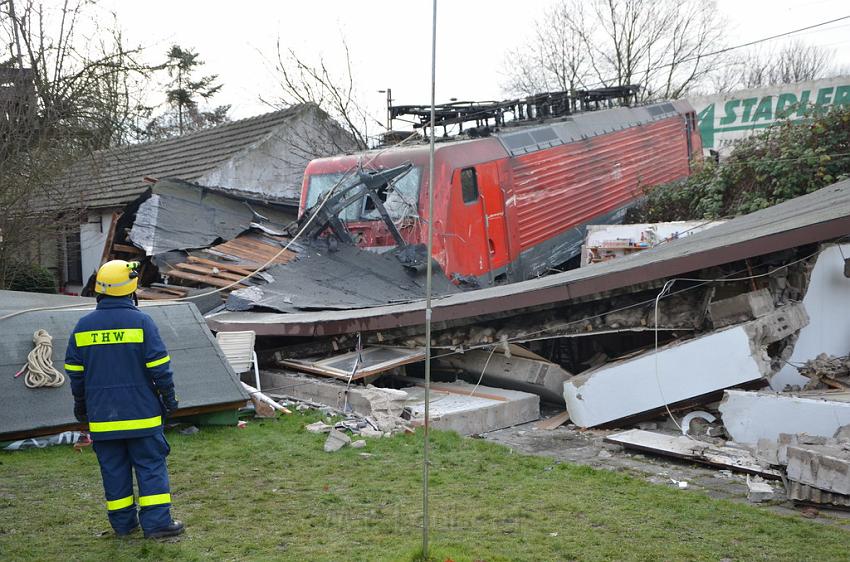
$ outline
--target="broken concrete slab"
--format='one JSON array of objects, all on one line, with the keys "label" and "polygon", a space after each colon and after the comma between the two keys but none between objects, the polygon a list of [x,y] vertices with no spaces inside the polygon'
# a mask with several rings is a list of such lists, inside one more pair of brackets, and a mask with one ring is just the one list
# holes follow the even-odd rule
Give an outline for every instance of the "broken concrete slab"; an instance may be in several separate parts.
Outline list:
[{"label": "broken concrete slab", "polygon": [[844,495],[831,493],[796,481],[787,480],[787,493],[788,499],[799,502],[807,503],[828,504],[841,507],[850,507],[850,495]]},{"label": "broken concrete slab", "polygon": [[333,428],[332,428],[329,433],[324,446],[324,452],[334,452],[339,450],[351,443],[351,438],[347,435]]},{"label": "broken concrete slab", "polygon": [[761,503],[773,500],[775,495],[775,492],[772,486],[761,478],[757,476],[751,477],[748,474],[746,482],[748,490],[747,493],[747,499],[752,503]]},{"label": "broken concrete slab", "polygon": [[318,421],[311,424],[306,425],[305,428],[308,432],[315,433],[329,433],[334,427],[321,421]]},{"label": "broken concrete slab", "polygon": [[775,310],[773,296],[767,288],[742,294],[729,298],[711,302],[709,306],[709,314],[714,328],[720,328],[756,319],[771,313]]},{"label": "broken concrete slab", "polygon": [[781,472],[763,465],[748,450],[727,446],[718,446],[681,435],[672,435],[635,429],[607,436],[604,441],[629,448],[678,458],[745,473],[756,474],[770,478],[777,479],[781,478]]},{"label": "broken concrete slab", "polygon": [[846,495],[850,495],[850,452],[842,446],[832,445],[800,445],[787,447],[787,467],[786,472],[788,479],[832,493]]},{"label": "broken concrete slab", "polygon": [[563,405],[563,383],[574,376],[554,363],[517,356],[512,353],[510,356],[500,352],[492,352],[481,350],[473,350],[460,354],[454,354],[441,358],[437,364],[442,367],[461,370],[470,378],[469,382],[476,382],[480,377],[483,384],[536,394],[546,401]]},{"label": "broken concrete slab", "polygon": [[719,407],[722,419],[727,432],[734,441],[741,443],[757,444],[760,439],[778,440],[781,433],[794,434],[805,433],[809,435],[832,437],[841,425],[850,424],[850,392],[836,391],[816,391],[791,394],[762,391],[754,392],[727,390]]},{"label": "broken concrete slab", "polygon": [[790,335],[804,326],[808,318],[800,305],[789,305],[754,321],[721,330],[690,340],[675,343],[637,357],[611,363],[577,376],[564,383],[564,397],[572,422],[582,427],[592,427],[612,423],[637,415],[656,411],[664,406],[702,397],[729,388],[761,379],[771,374],[771,362],[765,351],[767,345]]},{"label": "broken concrete slab", "polygon": [[[498,388],[472,385],[464,382],[454,383],[441,383],[432,386],[430,409],[430,426],[434,428],[455,431],[462,435],[480,434],[539,419],[539,397],[533,394],[517,391]],[[411,414],[411,424],[420,426],[424,421],[424,388],[419,385],[403,389],[410,395],[406,404]]]},{"label": "broken concrete slab", "polygon": [[355,386],[337,380],[276,370],[262,370],[260,376],[263,388],[274,389],[268,392],[273,396],[286,396],[301,400],[305,400],[327,405],[339,411],[350,411],[363,416],[387,415],[400,418],[407,396],[406,392],[395,389]]}]

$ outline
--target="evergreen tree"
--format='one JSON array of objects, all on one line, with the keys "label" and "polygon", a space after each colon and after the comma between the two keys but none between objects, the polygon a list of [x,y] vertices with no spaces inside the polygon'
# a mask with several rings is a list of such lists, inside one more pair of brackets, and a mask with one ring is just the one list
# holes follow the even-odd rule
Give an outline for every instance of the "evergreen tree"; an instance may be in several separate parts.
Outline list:
[{"label": "evergreen tree", "polygon": [[217,83],[218,75],[207,75],[196,79],[194,75],[204,63],[199,57],[198,53],[175,44],[169,50],[166,55],[166,61],[158,68],[166,70],[170,79],[166,93],[167,110],[147,125],[146,134],[155,139],[166,138],[224,123],[229,120],[227,113],[230,109],[230,105],[222,105],[203,112],[198,105],[202,101],[207,102],[220,91],[222,84]]}]

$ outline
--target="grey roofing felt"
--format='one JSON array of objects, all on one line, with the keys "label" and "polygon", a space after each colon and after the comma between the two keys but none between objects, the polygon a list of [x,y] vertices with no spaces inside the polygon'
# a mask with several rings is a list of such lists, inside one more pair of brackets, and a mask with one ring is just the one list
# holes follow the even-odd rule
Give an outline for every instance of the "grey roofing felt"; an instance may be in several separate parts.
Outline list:
[{"label": "grey roofing felt", "polygon": [[[663,278],[840,236],[850,235],[850,180],[845,180],[811,193],[763,210],[733,219],[721,225],[624,258],[531,280],[440,297],[433,302],[433,321],[451,320],[543,305]],[[369,309],[288,314],[237,312],[223,312],[207,317],[212,328],[218,330],[256,329],[260,335],[301,335],[338,333],[342,330],[377,329],[412,325],[423,322],[424,301],[377,307]]]},{"label": "grey roofing felt", "polygon": [[142,143],[120,148],[98,151],[71,166],[57,193],[62,204],[90,208],[120,206],[133,200],[149,186],[142,181],[144,177],[174,177],[189,181],[197,180],[242,152],[270,138],[276,130],[313,106],[297,105],[285,109],[225,124],[161,141]]},{"label": "grey roofing felt", "polygon": [[[2,401],[0,412],[0,440],[12,434],[28,433],[41,434],[76,423],[73,414],[73,401],[69,381],[57,388],[27,389],[22,378],[12,377],[23,365],[32,347],[32,336],[37,329],[46,329],[53,338],[53,363],[61,370],[70,333],[78,320],[87,310],[57,310],[26,313],[0,322],[0,394]],[[181,409],[232,403],[248,399],[247,395],[215,342],[202,317],[191,303],[170,303],[144,307],[144,311],[152,317],[158,327],[172,359],[175,386]],[[26,307],[41,297],[26,297],[19,299],[3,290],[0,294],[0,309],[10,310],[21,307],[14,302],[27,302]],[[62,305],[55,297],[41,300],[41,306]]]},{"label": "grey roofing felt", "polygon": [[[304,246],[295,260],[271,268],[266,272],[274,278],[274,282],[235,291],[228,297],[227,308],[231,310],[246,310],[250,308],[268,309],[284,312],[315,310],[366,308],[394,303],[418,300],[425,290],[425,272],[414,272],[402,265],[393,251],[381,254],[340,243],[336,250],[330,251],[321,239],[312,244]],[[434,265],[434,278],[433,291],[435,295],[456,293],[458,289],[444,276],[438,266]]]},{"label": "grey roofing felt", "polygon": [[139,206],[134,218],[128,237],[133,244],[145,250],[147,255],[155,255],[174,250],[201,248],[211,246],[219,240],[230,240],[250,228],[253,223],[260,223],[277,230],[284,228],[291,221],[291,214],[263,205],[252,205],[240,198],[208,190],[201,186],[178,180],[171,179],[158,182],[151,187],[151,192]]}]

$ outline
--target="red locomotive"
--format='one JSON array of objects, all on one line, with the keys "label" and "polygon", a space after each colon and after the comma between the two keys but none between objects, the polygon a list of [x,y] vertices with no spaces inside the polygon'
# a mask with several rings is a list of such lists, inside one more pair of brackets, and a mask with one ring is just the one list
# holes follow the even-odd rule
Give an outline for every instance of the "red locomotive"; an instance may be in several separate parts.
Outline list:
[{"label": "red locomotive", "polygon": [[[620,107],[554,116],[551,106],[526,106],[528,114],[536,110],[536,118],[501,122],[505,101],[496,109],[476,105],[473,112],[440,106],[438,125],[459,124],[473,120],[484,125],[465,131],[468,138],[439,141],[435,148],[434,257],[448,276],[483,285],[517,281],[546,274],[579,254],[586,224],[620,223],[627,209],[643,195],[643,188],[688,177],[691,159],[702,154],[694,110],[685,100],[635,107]],[[428,213],[428,144],[419,143],[313,160],[306,169],[300,204],[301,214],[328,195],[328,191],[367,178],[365,191],[336,199],[339,222],[357,245],[376,248],[426,242]],[[425,124],[429,107],[412,108],[391,108],[396,113],[417,113]],[[491,132],[487,118],[495,118],[497,128]],[[383,177],[380,171],[399,170]]]}]

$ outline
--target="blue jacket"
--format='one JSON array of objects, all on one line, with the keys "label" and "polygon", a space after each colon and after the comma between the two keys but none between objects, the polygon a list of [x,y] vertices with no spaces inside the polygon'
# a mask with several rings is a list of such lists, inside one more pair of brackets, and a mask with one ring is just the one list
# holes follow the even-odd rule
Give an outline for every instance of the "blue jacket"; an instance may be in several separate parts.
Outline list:
[{"label": "blue jacket", "polygon": [[92,439],[97,440],[135,438],[153,435],[162,430],[163,409],[158,393],[168,395],[173,393],[173,382],[169,355],[152,319],[136,307],[129,297],[104,297],[95,310],[80,319],[71,335],[66,354],[65,369],[70,379],[72,392],[76,401],[84,401]]}]

